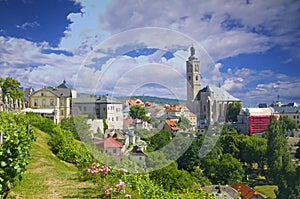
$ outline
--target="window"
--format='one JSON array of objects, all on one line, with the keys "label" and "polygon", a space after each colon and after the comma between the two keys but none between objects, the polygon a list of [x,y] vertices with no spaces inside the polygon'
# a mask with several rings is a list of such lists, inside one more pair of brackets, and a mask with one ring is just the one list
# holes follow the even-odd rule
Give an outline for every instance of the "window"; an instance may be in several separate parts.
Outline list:
[{"label": "window", "polygon": [[50,99],[50,106],[54,106],[54,99]]},{"label": "window", "polygon": [[296,119],[296,116],[294,114],[293,118]]},{"label": "window", "polygon": [[113,153],[116,153],[116,149],[113,149]]},{"label": "window", "polygon": [[60,106],[64,106],[64,102],[63,99],[61,99],[60,104]]},{"label": "window", "polygon": [[109,110],[109,106],[108,105],[107,110]]},{"label": "window", "polygon": [[63,115],[64,115],[64,111],[62,109],[60,114]]},{"label": "window", "polygon": [[112,121],[114,121],[114,117],[112,117]]},{"label": "window", "polygon": [[46,99],[42,99],[42,107],[45,107],[46,105]]},{"label": "window", "polygon": [[34,106],[38,106],[38,100],[36,98],[34,101]]},{"label": "window", "polygon": [[79,110],[82,111],[81,105],[80,107],[79,105]]},{"label": "window", "polygon": [[45,96],[45,94],[43,93],[41,93],[41,96]]},{"label": "window", "polygon": [[203,111],[206,112],[206,106],[204,104],[203,109]]},{"label": "window", "polygon": [[83,107],[83,110],[86,111],[88,109],[85,107]]},{"label": "window", "polygon": [[190,79],[188,80],[191,80],[191,76],[187,77]]},{"label": "window", "polygon": [[297,115],[297,119],[299,119],[299,115]]},{"label": "window", "polygon": [[118,117],[116,117],[116,121],[118,121]]},{"label": "window", "polygon": [[142,157],[139,157],[139,160],[142,160]]},{"label": "window", "polygon": [[196,77],[196,81],[198,81],[198,74]]},{"label": "window", "polygon": [[107,108],[103,108],[103,111],[107,110],[105,109]]}]

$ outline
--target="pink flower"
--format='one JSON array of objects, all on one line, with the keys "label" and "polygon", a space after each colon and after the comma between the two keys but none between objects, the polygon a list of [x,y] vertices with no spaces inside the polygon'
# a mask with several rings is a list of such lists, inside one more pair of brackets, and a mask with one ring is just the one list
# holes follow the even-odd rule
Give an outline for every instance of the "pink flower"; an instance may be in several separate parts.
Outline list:
[{"label": "pink flower", "polygon": [[126,169],[122,168],[121,168],[118,170],[124,174],[128,173],[128,171]]}]

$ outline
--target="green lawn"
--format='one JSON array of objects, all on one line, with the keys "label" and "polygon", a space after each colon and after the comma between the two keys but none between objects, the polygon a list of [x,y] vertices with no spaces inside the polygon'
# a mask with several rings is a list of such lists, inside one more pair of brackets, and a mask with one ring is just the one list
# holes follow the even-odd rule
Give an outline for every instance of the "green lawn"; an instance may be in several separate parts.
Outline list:
[{"label": "green lawn", "polygon": [[10,193],[8,198],[29,198],[27,199],[36,198],[85,198],[96,197],[100,194],[97,190],[96,186],[89,182],[83,181],[78,180],[78,172],[77,168],[73,165],[67,163],[57,158],[50,150],[50,148],[47,144],[49,139],[49,135],[37,130],[37,141],[33,145],[31,150],[32,158],[30,163],[27,168],[27,170],[23,176],[23,179]]},{"label": "green lawn", "polygon": [[276,194],[275,196],[274,190],[278,188],[277,187],[276,185],[262,185],[260,186],[255,186],[254,189],[255,190],[265,195],[266,196],[271,198],[272,199],[276,199]]}]

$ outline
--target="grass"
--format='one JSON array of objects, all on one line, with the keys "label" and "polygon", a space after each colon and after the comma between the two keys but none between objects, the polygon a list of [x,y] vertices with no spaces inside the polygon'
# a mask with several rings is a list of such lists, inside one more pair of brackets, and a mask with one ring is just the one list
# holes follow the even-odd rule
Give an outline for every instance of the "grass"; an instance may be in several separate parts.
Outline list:
[{"label": "grass", "polygon": [[276,190],[278,189],[276,185],[262,185],[260,186],[255,186],[254,189],[255,190],[265,195],[266,196],[271,198],[272,199],[276,199],[276,196],[274,191],[276,188]]},{"label": "grass", "polygon": [[27,171],[24,173],[22,181],[14,188],[13,188],[8,197],[9,198],[23,198],[27,199],[36,198],[52,198],[95,198],[100,194],[97,190],[97,186],[87,181],[83,181],[78,178],[79,174],[77,168],[73,165],[60,160],[51,152],[50,148],[47,144],[48,140],[51,139],[49,135],[37,129],[37,141],[33,145],[31,151],[32,159],[27,167]]}]

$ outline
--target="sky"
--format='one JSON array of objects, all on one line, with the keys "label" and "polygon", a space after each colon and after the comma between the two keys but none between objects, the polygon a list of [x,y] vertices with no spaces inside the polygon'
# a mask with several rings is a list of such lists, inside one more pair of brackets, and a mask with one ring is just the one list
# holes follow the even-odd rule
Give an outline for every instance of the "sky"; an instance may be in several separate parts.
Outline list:
[{"label": "sky", "polygon": [[205,1],[191,0],[181,1],[111,0],[96,1],[88,0],[0,0],[0,78],[11,77],[18,80],[23,87],[31,87],[38,89],[44,86],[58,86],[64,79],[79,92],[119,95],[142,95],[186,99],[186,61],[190,55],[189,49],[193,45],[200,62],[201,86],[212,85],[220,85],[235,97],[241,99],[244,107],[254,107],[261,103],[269,104],[277,100],[278,95],[282,103],[296,102],[300,103],[300,1],[295,0],[253,1],[219,0]]}]

